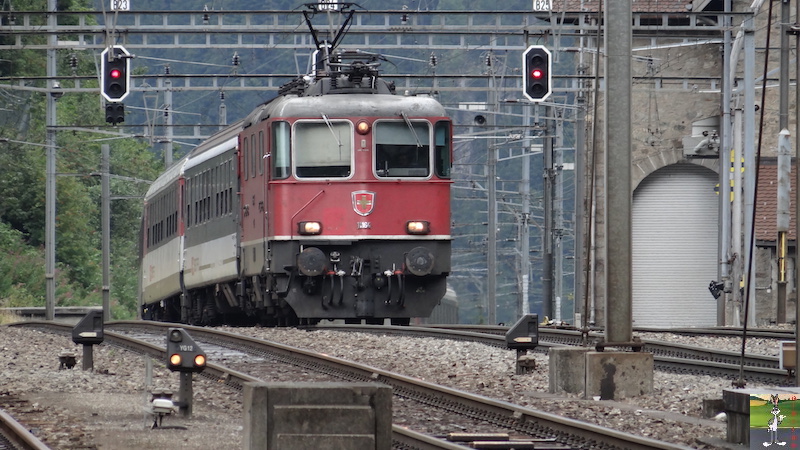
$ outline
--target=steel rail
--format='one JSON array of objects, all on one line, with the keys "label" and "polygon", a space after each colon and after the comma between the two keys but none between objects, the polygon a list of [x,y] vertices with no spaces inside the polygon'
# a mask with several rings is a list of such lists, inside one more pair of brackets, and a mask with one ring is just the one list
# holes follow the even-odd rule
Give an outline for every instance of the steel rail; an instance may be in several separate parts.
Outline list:
[{"label": "steel rail", "polygon": [[0,448],[5,448],[21,450],[47,450],[51,449],[41,441],[11,416],[2,410],[0,410]]},{"label": "steel rail", "polygon": [[[654,365],[656,369],[677,373],[700,374],[729,378],[735,373],[738,378],[741,353],[709,349],[687,345],[645,340],[644,351],[654,353]],[[506,347],[505,336],[469,331],[452,330],[445,326],[429,327],[409,327],[354,325],[318,325],[317,329],[401,334],[480,342],[484,344],[499,347]],[[788,371],[779,369],[777,357],[763,355],[745,354],[744,376],[746,380],[778,385],[785,385],[792,382],[788,377]],[[580,332],[567,330],[543,329],[539,328],[539,344],[535,352],[546,352],[550,347],[561,346],[581,346]],[[490,333],[496,333],[508,327],[489,326],[486,330]],[[480,329],[472,326],[459,328]],[[600,334],[591,334],[595,339]]]},{"label": "steel rail", "polygon": [[[392,442],[402,444],[406,449],[427,450],[462,450],[468,447],[455,444],[404,428],[398,425],[392,425]],[[223,384],[236,391],[241,392],[244,388],[245,383],[262,383],[266,381],[208,361],[205,370],[198,375],[216,383]],[[139,354],[162,360],[166,359],[167,353],[165,349],[140,340],[112,332],[105,332],[105,336],[108,340],[108,344]],[[54,330],[61,334],[69,334],[72,330],[72,326],[50,322],[27,322],[12,325],[49,330]],[[19,450],[47,450],[51,448],[41,444],[41,446],[30,445],[20,446]],[[0,410],[0,429],[5,435],[6,416],[13,422],[12,418]],[[17,424],[20,428],[18,432],[26,432],[24,428]],[[34,439],[36,439],[33,435],[29,435]]]},{"label": "steel rail", "polygon": [[[634,327],[632,331],[643,333],[663,333],[684,335],[707,336],[718,336],[741,337],[742,333],[742,328],[724,327],[694,328],[672,328],[650,327]],[[509,327],[500,325],[445,324],[426,324],[420,326],[425,328],[444,329],[467,331],[489,334],[505,334]],[[795,329],[781,329],[755,328],[747,330],[747,338],[784,339],[789,340],[794,339]],[[553,328],[543,327],[539,330],[559,330],[559,328]],[[600,330],[592,330],[592,333],[600,333]],[[576,330],[570,330],[573,332],[578,333]]]},{"label": "steel rail", "polygon": [[[650,351],[660,356],[720,362],[739,365],[741,356],[740,352],[707,349],[694,346],[657,340],[644,339],[646,351]],[[705,335],[739,337],[742,330],[713,328],[707,329],[674,329],[637,328],[634,330],[642,332],[684,334],[691,335]],[[581,345],[580,331],[544,328],[539,328],[540,339],[546,342],[557,343],[574,346]],[[479,334],[504,335],[509,328],[504,326],[448,325],[426,325],[421,328],[442,329],[456,331],[465,331]],[[779,368],[779,362],[777,357],[757,354],[745,354],[745,366],[772,368]],[[793,332],[774,330],[754,330],[752,335],[748,332],[749,337],[790,340],[794,339]],[[601,338],[602,334],[598,332],[591,332],[589,336],[593,339]]]},{"label": "steel rail", "polygon": [[[667,328],[645,327],[635,327],[634,331],[639,332],[662,333],[669,333],[683,335],[706,336],[704,335],[737,337],[741,338],[742,332],[741,328],[720,327],[702,328]],[[753,329],[748,328],[747,333],[748,338],[782,339],[789,340],[794,340],[795,329],[761,329],[757,328]]]},{"label": "steel rail", "polygon": [[[607,448],[644,449],[681,449],[685,447],[629,434],[587,423],[458,390],[436,385],[410,377],[281,344],[217,330],[184,325],[183,328],[190,332],[195,339],[258,354],[264,354],[337,377],[354,381],[382,383],[391,386],[395,395],[447,410],[533,435],[558,433],[569,445],[592,442],[601,442]],[[106,327],[145,328],[160,327],[164,328],[176,325],[137,321],[121,321],[107,324]]]},{"label": "steel rail", "polygon": [[[445,441],[392,424],[393,443],[402,444],[406,449],[425,450],[462,450],[466,447]],[[215,383],[223,384],[236,391],[241,392],[246,382],[262,383],[267,381],[249,375],[211,362],[207,362],[206,369],[198,375]],[[166,360],[166,350],[159,347],[140,340],[112,332],[103,332],[109,344],[139,354],[146,355],[156,359]],[[45,330],[54,330],[60,334],[71,334],[72,327],[68,325],[50,322],[27,322],[12,325],[15,326],[24,326],[30,323],[30,327]],[[34,445],[37,440],[32,434],[27,433],[34,443],[30,445],[23,445],[17,444],[20,450],[47,450],[50,448],[39,442],[40,446]],[[6,418],[11,419],[12,425],[16,422],[12,418],[0,410],[0,429],[5,435]],[[20,428],[14,433],[23,433],[28,432],[20,424],[15,425]]]},{"label": "steel rail", "polygon": [[[179,325],[190,332],[195,339],[233,348],[241,351],[264,355],[344,379],[349,379],[354,381],[383,383],[392,387],[393,394],[439,408],[533,435],[551,434],[556,433],[561,436],[560,440],[569,445],[580,445],[584,443],[603,444],[597,448],[654,449],[687,449],[682,446],[641,437],[494,399],[437,385],[402,375],[277,343],[208,328]],[[140,321],[119,321],[105,324],[104,334],[106,343],[160,359],[166,359],[166,349],[113,332],[112,329],[129,330],[143,329],[151,333],[156,330],[179,326],[175,324]],[[245,382],[262,381],[253,377],[209,362],[201,376],[241,391]],[[35,321],[17,323],[9,326],[28,327],[45,331],[53,330],[62,334],[70,334],[73,326],[51,322]],[[458,448],[447,442],[448,447],[418,447],[423,448]],[[426,445],[436,445],[436,439],[430,438],[434,440]],[[410,328],[406,327],[383,327],[388,328]],[[413,439],[407,436],[401,439]]]}]

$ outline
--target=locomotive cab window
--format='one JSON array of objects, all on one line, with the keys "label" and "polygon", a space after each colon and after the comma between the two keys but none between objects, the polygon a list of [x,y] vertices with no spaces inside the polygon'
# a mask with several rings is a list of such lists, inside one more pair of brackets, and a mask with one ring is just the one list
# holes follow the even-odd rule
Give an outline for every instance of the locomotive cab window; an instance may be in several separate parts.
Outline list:
[{"label": "locomotive cab window", "polygon": [[376,123],[374,129],[375,151],[375,172],[378,177],[426,177],[430,175],[430,132],[428,123],[421,121],[382,121]]},{"label": "locomotive cab window", "polygon": [[295,123],[293,155],[294,153],[296,175],[300,178],[335,178],[348,177],[352,172],[352,138],[353,132],[350,122],[329,120],[329,119],[319,122],[304,121]]},{"label": "locomotive cab window", "polygon": [[451,154],[450,123],[445,121],[438,121],[435,126],[434,139],[435,137],[435,167],[436,175],[441,178],[450,178],[452,165]]},{"label": "locomotive cab window", "polygon": [[273,179],[284,179],[289,176],[290,164],[290,140],[291,142],[290,126],[288,122],[281,121],[272,123],[272,148],[271,153],[272,175]]}]

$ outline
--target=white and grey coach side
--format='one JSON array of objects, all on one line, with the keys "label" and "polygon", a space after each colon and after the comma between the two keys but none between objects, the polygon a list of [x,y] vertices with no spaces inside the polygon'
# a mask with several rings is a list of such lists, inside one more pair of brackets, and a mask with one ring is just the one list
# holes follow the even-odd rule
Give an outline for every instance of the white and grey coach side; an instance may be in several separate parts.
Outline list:
[{"label": "white and grey coach side", "polygon": [[184,169],[184,193],[183,206],[185,229],[183,256],[183,278],[184,288],[188,290],[209,286],[220,282],[237,279],[240,227],[238,221],[239,199],[238,193],[237,160],[238,135],[241,130],[241,126],[233,126],[220,133],[192,151]]}]

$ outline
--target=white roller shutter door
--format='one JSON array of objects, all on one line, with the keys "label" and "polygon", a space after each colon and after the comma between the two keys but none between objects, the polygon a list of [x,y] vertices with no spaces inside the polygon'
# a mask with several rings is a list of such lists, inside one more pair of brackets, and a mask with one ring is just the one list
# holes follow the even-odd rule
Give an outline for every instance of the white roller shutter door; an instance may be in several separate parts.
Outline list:
[{"label": "white roller shutter door", "polygon": [[633,311],[634,326],[682,327],[693,326],[716,326],[716,301],[708,290],[709,283],[717,278],[718,198],[714,191],[717,180],[717,174],[707,168],[690,164],[676,164],[658,170],[647,177],[634,192],[632,213]]}]

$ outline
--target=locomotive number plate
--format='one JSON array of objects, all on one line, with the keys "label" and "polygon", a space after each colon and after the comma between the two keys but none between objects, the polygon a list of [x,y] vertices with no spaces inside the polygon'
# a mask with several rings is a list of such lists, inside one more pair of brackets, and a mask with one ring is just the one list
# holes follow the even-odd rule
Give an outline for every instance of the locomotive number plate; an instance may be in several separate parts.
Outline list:
[{"label": "locomotive number plate", "polygon": [[371,222],[357,222],[357,229],[371,229]]}]

